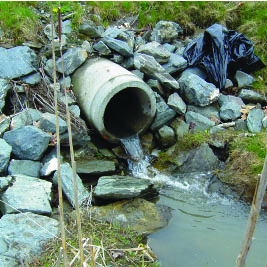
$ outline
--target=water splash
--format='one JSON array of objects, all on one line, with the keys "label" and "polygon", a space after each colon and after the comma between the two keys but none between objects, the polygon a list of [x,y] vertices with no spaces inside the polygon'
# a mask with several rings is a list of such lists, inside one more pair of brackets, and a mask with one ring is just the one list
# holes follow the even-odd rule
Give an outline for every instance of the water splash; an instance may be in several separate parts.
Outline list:
[{"label": "water splash", "polygon": [[121,143],[130,159],[131,159],[137,162],[143,159],[144,157],[144,156],[140,142],[138,135],[134,135],[134,136],[127,138],[120,139]]}]

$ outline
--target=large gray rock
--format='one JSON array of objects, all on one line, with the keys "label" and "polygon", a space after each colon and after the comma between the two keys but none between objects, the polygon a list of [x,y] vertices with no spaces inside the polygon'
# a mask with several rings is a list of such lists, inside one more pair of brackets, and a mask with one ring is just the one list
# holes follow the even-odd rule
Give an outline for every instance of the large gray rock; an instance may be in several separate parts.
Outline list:
[{"label": "large gray rock", "polygon": [[116,169],[115,163],[114,161],[106,160],[78,160],[77,163],[77,173],[91,174],[93,175],[97,174],[98,175],[102,175],[112,173],[114,173]]},{"label": "large gray rock", "polygon": [[204,80],[206,80],[206,79],[208,76],[205,70],[203,69],[198,68],[200,67],[191,67],[187,68],[187,69],[183,71],[182,75],[186,75],[189,76],[190,74],[194,74],[198,76]]},{"label": "large gray rock", "polygon": [[232,121],[238,119],[242,115],[240,111],[242,107],[242,105],[245,105],[241,98],[229,95],[226,95],[220,94],[220,96],[218,100],[218,102],[220,106],[220,116],[223,121]]},{"label": "large gray rock", "polygon": [[4,139],[0,138],[0,148],[1,146],[0,155],[0,174],[3,173],[5,173],[7,169],[11,153],[12,149],[12,148]]},{"label": "large gray rock", "polygon": [[[56,133],[56,116],[57,115],[46,112],[47,113],[42,114],[40,121],[40,123],[39,128],[45,131],[46,132],[51,132],[52,134]],[[58,118],[59,128],[59,132],[60,134],[66,132],[68,129],[66,121],[65,121],[59,117]]]},{"label": "large gray rock", "polygon": [[156,136],[161,146],[165,148],[168,147],[169,147],[175,143],[176,142],[175,138],[175,134],[174,130],[170,127],[166,125],[165,125],[159,129]]},{"label": "large gray rock", "polygon": [[164,48],[160,43],[154,41],[140,46],[138,50],[136,52],[145,54],[150,55],[154,57],[158,63],[167,63],[171,55],[171,53]]},{"label": "large gray rock", "polygon": [[42,251],[45,245],[48,241],[52,239],[59,234],[59,222],[55,220],[48,217],[26,212],[21,214],[8,214],[3,216],[0,220],[0,266],[16,267],[30,264],[32,262],[37,258],[39,258]]},{"label": "large gray rock", "polygon": [[162,85],[170,89],[174,89],[175,90],[179,89],[179,85],[177,81],[157,62],[153,56],[151,56],[143,54],[135,53],[134,56],[134,67],[149,76],[148,77],[156,79],[160,81]]},{"label": "large gray rock", "polygon": [[0,77],[0,114],[1,114],[3,109],[5,105],[5,100],[7,93],[11,90],[11,86],[9,82],[5,79],[1,79]]},{"label": "large gray rock", "polygon": [[100,38],[103,32],[103,28],[101,27],[88,24],[84,24],[80,26],[78,30],[79,30],[79,32],[84,34],[92,38]]},{"label": "large gray rock", "polygon": [[38,63],[38,59],[37,56],[33,50],[26,46],[18,46],[13,48],[7,49],[1,49],[0,52],[0,78],[5,78],[12,79],[20,77],[26,75],[35,71]]},{"label": "large gray rock", "polygon": [[176,116],[176,111],[170,108],[166,103],[162,97],[156,93],[155,92],[156,102],[156,115],[150,127],[151,130],[154,131],[158,130],[160,128],[173,118]]},{"label": "large gray rock", "polygon": [[168,98],[168,100],[167,104],[173,109],[180,115],[181,115],[185,114],[187,106],[186,105],[183,100],[178,94],[179,93],[175,93],[171,94]]},{"label": "large gray rock", "polygon": [[39,72],[35,72],[37,73],[30,74],[21,78],[21,80],[25,83],[32,85],[34,85],[41,81],[42,77],[40,73]]},{"label": "large gray rock", "polygon": [[200,114],[215,122],[219,122],[220,120],[220,108],[217,102],[212,104],[207,106],[202,107],[198,106],[190,105],[187,106],[187,111],[192,111]]},{"label": "large gray rock", "polygon": [[93,46],[94,49],[100,53],[98,54],[104,55],[108,55],[112,53],[108,46],[102,41],[100,41],[95,44]]},{"label": "large gray rock", "polygon": [[224,165],[223,164],[214,154],[212,150],[207,143],[203,143],[203,144],[196,148],[188,152],[185,153],[189,154],[183,157],[187,159],[183,164],[178,170],[178,173],[199,173],[208,172],[220,168]]},{"label": "large gray rock", "polygon": [[178,37],[178,35],[183,33],[183,29],[180,26],[180,25],[174,22],[168,21],[159,21],[154,28],[151,35],[150,40],[158,42],[162,44],[165,43],[169,43],[171,42]]},{"label": "large gray rock", "polygon": [[11,120],[10,117],[6,117],[3,113],[3,115],[0,115],[0,136],[1,138],[5,131],[6,132],[8,130],[9,130]]},{"label": "large gray rock", "polygon": [[255,133],[261,132],[262,126],[262,121],[264,117],[264,111],[260,109],[254,108],[255,109],[251,109],[247,117],[247,126],[249,131]]},{"label": "large gray rock", "polygon": [[45,214],[50,215],[52,211],[50,204],[51,198],[51,193],[52,183],[50,182],[33,177],[22,175],[13,175],[14,180],[11,186],[1,195],[1,199],[5,203],[1,202],[0,205],[1,212],[4,214],[14,213],[18,213],[18,210],[22,212],[31,212],[39,214]]},{"label": "large gray rock", "polygon": [[237,83],[238,83],[238,87],[240,88],[248,86],[252,86],[252,84],[255,80],[256,79],[252,76],[248,74],[241,71],[237,71],[235,77],[234,77]]},{"label": "large gray rock", "polygon": [[[85,146],[91,139],[91,138],[88,134],[83,131],[78,132],[77,130],[72,130],[72,141],[74,146]],[[62,147],[63,146],[69,146],[69,137],[68,132],[67,132],[60,134],[60,139]]]},{"label": "large gray rock", "polygon": [[29,125],[34,125],[32,124],[40,120],[42,113],[38,110],[30,108],[27,109],[24,109],[22,112],[18,113],[12,118],[11,123],[11,129],[20,128],[18,127]]},{"label": "large gray rock", "polygon": [[265,96],[259,93],[252,90],[246,89],[241,89],[238,95],[245,103],[253,103],[258,104],[256,103],[266,104],[267,100]]},{"label": "large gray rock", "polygon": [[183,120],[179,118],[176,118],[170,125],[174,130],[175,134],[177,138],[178,139],[182,139],[184,135],[188,133],[189,132],[189,128],[190,124],[187,123]]},{"label": "large gray rock", "polygon": [[12,159],[9,164],[8,168],[8,172],[10,175],[14,175],[19,174],[34,177],[40,177],[41,162],[37,161],[25,160],[18,160]]},{"label": "large gray rock", "polygon": [[91,209],[92,215],[102,221],[106,221],[115,224],[119,225],[127,229],[130,227],[133,230],[141,234],[147,234],[152,233],[158,230],[167,226],[168,222],[171,217],[171,210],[169,207],[161,205],[156,205],[153,203],[140,198],[137,198],[131,201],[128,200],[116,202],[105,206],[98,207],[94,207]]},{"label": "large gray rock", "polygon": [[172,74],[176,72],[184,70],[187,66],[188,64],[186,59],[183,59],[185,58],[181,56],[173,53],[172,52],[168,62],[167,63],[162,65],[163,68],[170,74]]},{"label": "large gray rock", "polygon": [[50,139],[51,138],[49,134],[45,133],[41,130],[33,126],[22,126],[22,127],[6,132],[3,137],[8,144],[12,146],[12,153],[20,159],[39,160],[47,149]]},{"label": "large gray rock", "polygon": [[[87,58],[87,52],[85,49],[77,47],[78,48],[70,48],[63,54],[62,59],[63,57],[64,72],[66,76],[67,76],[75,71]],[[59,58],[56,62],[56,67],[58,72],[63,73],[61,58]]]},{"label": "large gray rock", "polygon": [[[75,208],[74,188],[73,187],[73,172],[71,167],[69,163],[63,163],[65,164],[61,164],[61,174],[62,190],[67,198],[71,205]],[[83,185],[82,181],[78,175],[76,173],[76,178],[78,197],[78,203],[80,207],[83,204],[87,201],[89,197],[89,193],[85,187]],[[53,183],[57,184],[58,182],[58,171],[56,171],[53,177]]]},{"label": "large gray rock", "polygon": [[0,192],[1,192],[7,189],[10,184],[11,186],[12,178],[11,176],[6,176],[8,177],[0,177]]},{"label": "large gray rock", "polygon": [[107,46],[114,50],[120,54],[126,57],[131,57],[133,54],[133,49],[129,47],[129,46],[126,42],[116,39],[107,36],[103,38],[103,40]]},{"label": "large gray rock", "polygon": [[150,192],[153,188],[153,184],[148,180],[146,180],[129,176],[120,176],[115,175],[111,176],[104,176],[100,177],[94,191],[94,196],[104,199],[125,199],[137,197],[144,196]]},{"label": "large gray rock", "polygon": [[188,124],[190,124],[192,132],[197,132],[198,130],[203,131],[204,131],[214,126],[215,126],[215,122],[210,120],[206,117],[198,113],[192,111],[188,111],[185,115],[185,119]]},{"label": "large gray rock", "polygon": [[218,100],[220,93],[218,88],[214,85],[210,83],[208,83],[204,80],[198,76],[194,74],[190,74],[188,75],[182,75],[180,79],[178,80],[179,82],[180,87],[181,95],[185,101],[189,104],[194,104],[200,106],[206,106]]}]

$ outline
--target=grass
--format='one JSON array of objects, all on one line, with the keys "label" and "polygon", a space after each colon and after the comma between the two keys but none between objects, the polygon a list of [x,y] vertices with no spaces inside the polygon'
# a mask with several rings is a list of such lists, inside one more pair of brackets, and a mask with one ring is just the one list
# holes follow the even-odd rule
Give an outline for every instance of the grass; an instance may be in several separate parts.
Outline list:
[{"label": "grass", "polygon": [[[82,225],[82,236],[89,239],[86,249],[92,253],[93,248],[93,252],[96,256],[96,262],[98,266],[148,266],[155,267],[160,266],[153,253],[147,245],[145,237],[129,229],[122,228],[116,225],[98,221],[87,216],[86,212],[81,213]],[[58,255],[61,245],[61,240],[51,240],[46,246],[38,262],[34,262],[30,266],[34,267],[41,266],[56,266],[58,259]],[[78,248],[78,243],[76,222],[73,213],[70,213],[64,216],[68,218],[66,225],[67,230],[67,243],[72,246],[67,246],[67,252],[68,260],[71,261],[75,256],[77,252],[74,248]],[[80,266],[80,263],[77,259],[72,266]],[[87,262],[90,266],[91,262]],[[61,264],[63,263],[61,258]]]}]

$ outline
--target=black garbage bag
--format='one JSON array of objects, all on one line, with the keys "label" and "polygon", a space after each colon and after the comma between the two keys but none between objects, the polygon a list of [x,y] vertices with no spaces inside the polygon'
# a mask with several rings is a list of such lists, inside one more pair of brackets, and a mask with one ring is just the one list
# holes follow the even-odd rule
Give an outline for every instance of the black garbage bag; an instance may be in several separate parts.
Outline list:
[{"label": "black garbage bag", "polygon": [[228,29],[219,24],[215,24],[204,31],[204,36],[189,43],[184,52],[183,56],[187,59],[189,66],[198,66],[205,69],[211,82],[215,84],[220,89],[224,87],[228,74],[234,75],[237,70],[240,70],[249,73],[258,69],[265,67],[262,61],[254,53],[253,43],[242,34],[232,30],[228,30]]}]

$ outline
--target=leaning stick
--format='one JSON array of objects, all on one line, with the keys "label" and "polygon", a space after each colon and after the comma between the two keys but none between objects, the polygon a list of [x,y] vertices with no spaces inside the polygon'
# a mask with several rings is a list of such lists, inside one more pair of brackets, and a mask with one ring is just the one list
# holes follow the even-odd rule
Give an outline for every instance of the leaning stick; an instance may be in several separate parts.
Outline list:
[{"label": "leaning stick", "polygon": [[53,16],[53,12],[52,1],[51,4],[51,19],[52,39],[52,45],[53,65],[53,70],[54,90],[54,101],[55,105],[56,125],[57,146],[57,161],[58,183],[59,203],[59,213],[61,229],[62,244],[63,252],[63,256],[64,266],[66,267],[67,265],[66,241],[64,222],[63,200],[62,191],[61,171],[60,158],[60,138],[59,129],[58,108],[57,94],[56,85],[56,69],[55,54],[54,35]]},{"label": "leaning stick", "polygon": [[261,175],[259,175],[257,184],[250,212],[250,216],[248,222],[247,229],[244,241],[243,242],[242,247],[237,259],[236,267],[244,267],[245,265],[246,259],[252,243],[253,234],[256,226],[257,221],[260,211],[262,202],[266,191],[267,185],[267,156],[266,154],[263,170]]},{"label": "leaning stick", "polygon": [[58,8],[58,13],[59,33],[59,38],[60,52],[62,68],[63,78],[63,84],[65,95],[66,115],[67,119],[68,133],[69,137],[69,141],[71,160],[73,179],[73,187],[74,191],[75,207],[76,215],[78,231],[78,235],[80,252],[80,256],[81,266],[83,267],[84,259],[84,254],[82,240],[81,223],[79,207],[78,193],[77,191],[76,170],[76,163],[74,157],[74,152],[73,148],[72,135],[71,124],[70,113],[67,98],[67,91],[65,82],[64,65],[62,53],[61,31],[61,20],[60,5]]}]

